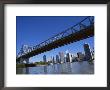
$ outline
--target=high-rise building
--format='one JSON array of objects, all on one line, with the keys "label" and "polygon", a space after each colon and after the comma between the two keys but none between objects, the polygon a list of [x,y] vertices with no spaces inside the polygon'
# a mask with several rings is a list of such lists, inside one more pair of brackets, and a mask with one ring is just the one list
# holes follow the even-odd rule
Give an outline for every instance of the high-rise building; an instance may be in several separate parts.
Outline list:
[{"label": "high-rise building", "polygon": [[46,57],[46,55],[43,56],[43,61],[46,62],[47,62]]},{"label": "high-rise building", "polygon": [[71,53],[67,53],[66,56],[66,62],[72,62],[72,58]]},{"label": "high-rise building", "polygon": [[85,43],[84,46],[85,56],[85,60],[91,60],[92,59],[91,52],[89,44]]},{"label": "high-rise building", "polygon": [[64,55],[64,63],[66,63],[66,55]]},{"label": "high-rise building", "polygon": [[72,58],[72,62],[76,62],[77,61],[77,57],[75,56]]},{"label": "high-rise building", "polygon": [[84,60],[84,56],[85,58],[84,54],[81,53],[83,52],[78,52],[77,55],[79,61],[80,61]]},{"label": "high-rise building", "polygon": [[56,55],[56,63],[60,63],[59,55]]},{"label": "high-rise building", "polygon": [[52,61],[54,65],[55,64],[55,60],[53,55]]},{"label": "high-rise building", "polygon": [[59,52],[60,60],[61,63],[64,63],[64,53],[63,52]]},{"label": "high-rise building", "polygon": [[75,58],[74,54],[71,54],[72,61],[73,63],[74,56]]}]

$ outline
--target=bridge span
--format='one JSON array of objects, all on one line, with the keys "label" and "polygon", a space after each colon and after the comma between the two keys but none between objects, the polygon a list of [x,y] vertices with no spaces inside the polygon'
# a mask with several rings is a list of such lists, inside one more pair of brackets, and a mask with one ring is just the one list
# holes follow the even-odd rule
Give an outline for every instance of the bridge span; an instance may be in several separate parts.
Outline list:
[{"label": "bridge span", "polygon": [[19,62],[24,60],[28,62],[27,63],[29,62],[29,58],[39,54],[43,53],[47,51],[49,51],[56,48],[72,43],[88,38],[94,36],[94,18],[93,16],[89,16],[87,17],[80,22],[73,26],[58,34],[50,38],[43,42],[42,42],[39,44],[33,47],[29,48],[27,52],[23,53],[24,52],[20,52],[16,58],[16,61]]}]

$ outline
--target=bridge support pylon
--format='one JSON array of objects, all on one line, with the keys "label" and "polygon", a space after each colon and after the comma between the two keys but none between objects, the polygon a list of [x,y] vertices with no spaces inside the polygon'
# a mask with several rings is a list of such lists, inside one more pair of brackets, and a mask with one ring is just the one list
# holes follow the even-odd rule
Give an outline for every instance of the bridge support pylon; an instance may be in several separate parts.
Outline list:
[{"label": "bridge support pylon", "polygon": [[29,64],[29,58],[20,58],[19,62],[16,63],[23,64],[25,60],[26,65],[27,64]]},{"label": "bridge support pylon", "polygon": [[27,64],[29,64],[29,58],[25,59],[26,63]]}]

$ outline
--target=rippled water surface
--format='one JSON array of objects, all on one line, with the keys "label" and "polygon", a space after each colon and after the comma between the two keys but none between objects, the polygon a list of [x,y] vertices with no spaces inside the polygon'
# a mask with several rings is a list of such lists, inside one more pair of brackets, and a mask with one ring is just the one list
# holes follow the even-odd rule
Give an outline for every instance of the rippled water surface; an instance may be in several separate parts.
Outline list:
[{"label": "rippled water surface", "polygon": [[57,64],[45,66],[38,66],[34,67],[22,68],[17,68],[17,74],[94,74],[94,64],[90,64],[86,61],[82,61],[84,62],[77,62],[69,63]]}]

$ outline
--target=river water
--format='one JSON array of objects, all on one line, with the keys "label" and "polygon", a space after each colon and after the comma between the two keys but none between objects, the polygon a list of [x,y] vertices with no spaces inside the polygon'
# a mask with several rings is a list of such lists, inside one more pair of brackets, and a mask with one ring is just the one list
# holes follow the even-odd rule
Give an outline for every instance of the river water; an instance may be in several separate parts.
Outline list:
[{"label": "river water", "polygon": [[16,73],[19,74],[94,74],[94,64],[90,64],[86,61],[82,61],[84,62],[75,62],[71,63],[69,62],[67,63],[57,64],[45,66],[39,66],[33,67],[21,68],[17,68],[17,69]]}]

